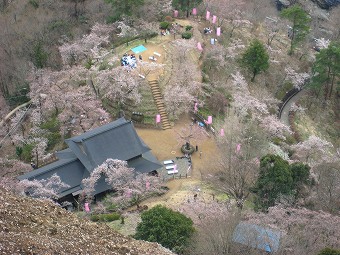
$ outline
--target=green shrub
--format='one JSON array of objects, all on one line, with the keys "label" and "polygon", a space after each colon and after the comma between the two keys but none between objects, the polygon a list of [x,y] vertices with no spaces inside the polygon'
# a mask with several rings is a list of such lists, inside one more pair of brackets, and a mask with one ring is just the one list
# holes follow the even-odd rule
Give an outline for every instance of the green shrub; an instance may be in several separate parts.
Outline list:
[{"label": "green shrub", "polygon": [[178,253],[182,253],[188,245],[190,238],[193,234],[195,230],[193,226],[192,220],[181,213],[170,209],[160,205],[157,205],[151,209],[142,213],[141,217],[143,221],[139,223],[136,230],[135,238],[138,239],[152,242],[156,242],[167,248],[171,249]]},{"label": "green shrub", "polygon": [[38,41],[37,43],[33,45],[32,60],[33,64],[38,68],[42,68],[46,66],[49,54],[46,52],[41,41]]},{"label": "green shrub", "polygon": [[98,68],[99,71],[105,70],[110,68],[110,65],[105,61],[101,63]]},{"label": "green shrub", "polygon": [[164,21],[160,23],[160,29],[168,29],[168,28],[170,25],[170,23],[165,21]]},{"label": "green shrub", "polygon": [[21,156],[23,152],[23,148],[18,146],[16,146],[16,154],[20,159],[21,157]]},{"label": "green shrub", "polygon": [[192,37],[192,33],[190,32],[186,32],[182,33],[182,38],[185,39],[190,39]]},{"label": "green shrub", "polygon": [[29,84],[25,82],[24,84],[17,85],[15,89],[15,92],[10,94],[5,92],[5,98],[9,105],[14,108],[15,107],[19,105],[23,104],[29,101],[30,99],[27,95],[30,90],[29,88]]},{"label": "green shrub", "polygon": [[186,31],[190,31],[193,27],[189,25],[188,24],[185,28]]},{"label": "green shrub", "polygon": [[106,18],[106,22],[109,24],[111,24],[115,22],[120,20],[121,15],[119,14],[114,14],[116,15],[111,15]]},{"label": "green shrub", "polygon": [[340,250],[337,250],[329,248],[326,248],[322,250],[317,254],[320,255],[340,255]]},{"label": "green shrub", "polygon": [[29,4],[32,5],[36,10],[39,6],[39,3],[35,0],[29,0]]},{"label": "green shrub", "polygon": [[86,69],[90,69],[94,64],[93,59],[91,58],[89,58],[85,64],[84,66]]},{"label": "green shrub", "polygon": [[121,215],[117,213],[112,213],[110,214],[94,214],[90,216],[91,221],[97,222],[99,221],[104,222],[108,222],[115,221],[119,219],[120,219]]},{"label": "green shrub", "polygon": [[94,214],[90,216],[90,220],[94,222],[98,222],[100,218],[99,219],[99,215],[95,214]]},{"label": "green shrub", "polygon": [[115,213],[107,214],[103,214],[104,221],[110,222],[113,221],[119,220],[121,216],[120,215],[120,214],[113,212]]},{"label": "green shrub", "polygon": [[26,162],[30,162],[32,158],[32,153],[34,146],[33,144],[26,144],[22,147],[22,151],[21,158]]}]

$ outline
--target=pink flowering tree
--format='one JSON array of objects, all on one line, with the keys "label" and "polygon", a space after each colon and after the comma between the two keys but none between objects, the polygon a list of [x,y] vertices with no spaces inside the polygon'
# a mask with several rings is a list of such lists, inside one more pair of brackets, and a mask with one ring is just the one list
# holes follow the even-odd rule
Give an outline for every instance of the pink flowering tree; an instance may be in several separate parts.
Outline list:
[{"label": "pink flowering tree", "polygon": [[53,199],[57,199],[58,197],[58,192],[63,188],[67,188],[70,186],[61,181],[60,177],[59,177],[56,173],[49,178],[47,179],[35,180],[29,181],[31,180],[23,180],[18,183],[19,187],[24,193],[28,194],[33,197],[38,198]]},{"label": "pink flowering tree", "polygon": [[36,120],[39,116],[40,121],[47,119],[52,115],[57,114],[60,122],[62,123],[61,128],[61,132],[64,134],[71,132],[75,134],[83,132],[103,124],[110,120],[109,114],[102,107],[101,102],[95,90],[89,86],[84,85],[88,82],[83,78],[88,76],[89,71],[82,67],[74,67],[67,71],[59,71],[59,72],[43,69],[45,70],[32,71],[32,72],[29,78],[30,86],[30,96],[39,111],[36,115]]},{"label": "pink flowering tree", "polygon": [[[179,84],[176,84],[172,86],[167,86],[164,91],[164,102],[168,112],[171,114],[174,119],[178,118],[181,114],[185,112],[189,112],[192,107],[193,104],[194,106],[195,96],[191,94],[194,92],[189,88],[183,87]],[[191,88],[193,89],[193,85]]]},{"label": "pink flowering tree", "polygon": [[30,164],[28,164],[16,159],[2,158],[0,158],[0,170],[1,168],[0,175],[0,179],[8,177],[8,178],[15,177],[19,175],[23,174],[31,170],[32,170],[32,168]]},{"label": "pink flowering tree", "polygon": [[262,127],[267,133],[269,137],[274,138],[276,137],[281,139],[284,140],[286,139],[286,135],[289,134],[293,133],[292,132],[289,127],[282,123],[276,116],[272,115],[269,115],[260,120],[260,127]]},{"label": "pink flowering tree", "polygon": [[94,52],[98,52],[100,47],[101,48],[109,43],[110,35],[115,28],[111,25],[105,25],[95,24],[90,33],[84,36],[80,39],[70,43],[66,43],[60,46],[59,49],[64,66],[71,66],[75,64],[79,64],[85,59],[93,57],[92,54]]},{"label": "pink flowering tree", "polygon": [[208,134],[205,128],[198,126],[200,125],[195,124],[191,124],[186,126],[182,128],[178,131],[175,131],[178,144],[183,145],[182,147],[185,151],[190,152],[192,152],[190,154],[194,151],[193,142],[194,140],[196,144],[197,144],[202,141],[208,137]]},{"label": "pink flowering tree", "polygon": [[262,213],[258,214],[252,213],[248,214],[245,218],[246,222],[256,224],[278,230],[282,233],[280,241],[280,249],[276,254],[282,255],[285,254],[297,255],[304,254],[315,254],[316,251],[319,251],[325,247],[339,247],[340,231],[340,217],[321,211],[314,211],[303,208],[284,207],[279,205],[274,207],[270,207],[267,214]]},{"label": "pink flowering tree", "polygon": [[334,146],[329,142],[318,137],[313,135],[311,135],[308,139],[295,145],[291,146],[294,151],[295,151],[294,156],[298,158],[300,160],[307,163],[312,166],[318,163],[319,162],[325,161],[329,161],[331,154],[331,150]]},{"label": "pink flowering tree", "polygon": [[94,84],[98,89],[101,96],[108,99],[120,107],[124,105],[128,102],[138,104],[141,100],[141,94],[139,93],[139,89],[141,80],[136,73],[132,72],[128,72],[125,67],[118,67],[111,70],[105,70],[98,72],[94,80]]},{"label": "pink flowering tree", "polygon": [[158,177],[153,176],[146,174],[136,173],[133,168],[129,168],[126,161],[114,159],[107,159],[104,163],[99,166],[91,173],[90,177],[83,179],[82,183],[83,185],[85,193],[90,199],[94,192],[96,184],[102,175],[106,176],[105,181],[116,191],[116,195],[110,200],[121,207],[125,207],[133,205],[139,206],[142,200],[156,193],[159,194],[164,192],[161,187],[161,183]]},{"label": "pink flowering tree", "polygon": [[237,114],[242,118],[250,116],[254,118],[258,118],[259,116],[264,115],[269,113],[267,105],[259,100],[255,97],[251,95],[249,90],[248,85],[244,77],[238,72],[231,75],[233,79],[234,92],[233,97],[234,99],[233,106]]},{"label": "pink flowering tree", "polygon": [[307,73],[298,73],[293,69],[290,67],[286,67],[285,69],[286,75],[287,73],[286,79],[292,82],[292,83],[295,89],[296,88],[300,90],[303,87],[306,82],[310,77],[311,76]]},{"label": "pink flowering tree", "polygon": [[218,202],[215,200],[211,200],[208,198],[201,199],[198,197],[197,201],[183,203],[173,208],[184,214],[192,220],[197,231],[194,237],[195,244],[189,254],[201,255],[212,254],[229,254],[230,249],[232,246],[232,240],[233,232],[240,219],[240,214],[233,209],[229,202]]},{"label": "pink flowering tree", "polygon": [[266,149],[268,146],[268,140],[260,128],[254,123],[246,123],[239,120],[236,115],[230,115],[220,127],[224,129],[224,136],[216,136],[217,145],[221,153],[215,156],[210,168],[214,169],[213,174],[209,174],[205,176],[206,180],[212,184],[218,191],[227,195],[231,199],[235,200],[238,208],[242,209],[245,201],[250,196],[250,189],[255,183],[259,169],[260,159],[266,153]]}]

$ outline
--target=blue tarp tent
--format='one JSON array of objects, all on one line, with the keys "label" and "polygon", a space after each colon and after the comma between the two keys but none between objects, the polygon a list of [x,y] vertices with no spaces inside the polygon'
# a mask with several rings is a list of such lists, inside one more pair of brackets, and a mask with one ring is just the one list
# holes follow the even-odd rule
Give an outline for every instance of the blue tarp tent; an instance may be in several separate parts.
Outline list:
[{"label": "blue tarp tent", "polygon": [[147,48],[146,48],[142,45],[140,45],[136,47],[131,49],[135,54],[138,54],[143,52],[147,50]]},{"label": "blue tarp tent", "polygon": [[236,227],[233,236],[233,241],[238,243],[263,250],[267,252],[276,252],[279,248],[281,234],[280,231],[262,227],[258,225],[244,222],[240,222]]}]

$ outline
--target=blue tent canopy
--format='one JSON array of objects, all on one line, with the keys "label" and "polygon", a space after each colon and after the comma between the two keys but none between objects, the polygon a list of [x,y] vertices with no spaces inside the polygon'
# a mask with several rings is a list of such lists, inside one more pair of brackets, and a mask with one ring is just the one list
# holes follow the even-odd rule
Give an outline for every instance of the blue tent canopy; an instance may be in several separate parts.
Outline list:
[{"label": "blue tent canopy", "polygon": [[146,48],[142,45],[140,45],[136,47],[131,49],[135,54],[138,54],[147,50],[147,48]]},{"label": "blue tent canopy", "polygon": [[276,252],[279,248],[281,234],[280,231],[262,227],[258,225],[244,222],[240,222],[236,227],[233,236],[233,241],[238,243],[263,250],[267,252]]}]

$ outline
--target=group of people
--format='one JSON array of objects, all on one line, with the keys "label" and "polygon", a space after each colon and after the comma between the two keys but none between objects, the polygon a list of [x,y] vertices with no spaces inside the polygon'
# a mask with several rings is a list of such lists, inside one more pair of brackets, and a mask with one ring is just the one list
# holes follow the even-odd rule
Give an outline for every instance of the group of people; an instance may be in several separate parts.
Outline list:
[{"label": "group of people", "polygon": [[137,66],[137,60],[135,55],[134,54],[128,55],[130,54],[125,53],[121,59],[121,64],[122,66],[126,66],[132,68],[136,68]]},{"label": "group of people", "polygon": [[207,34],[212,33],[212,29],[210,27],[206,27],[205,29],[204,27],[204,34]]}]

